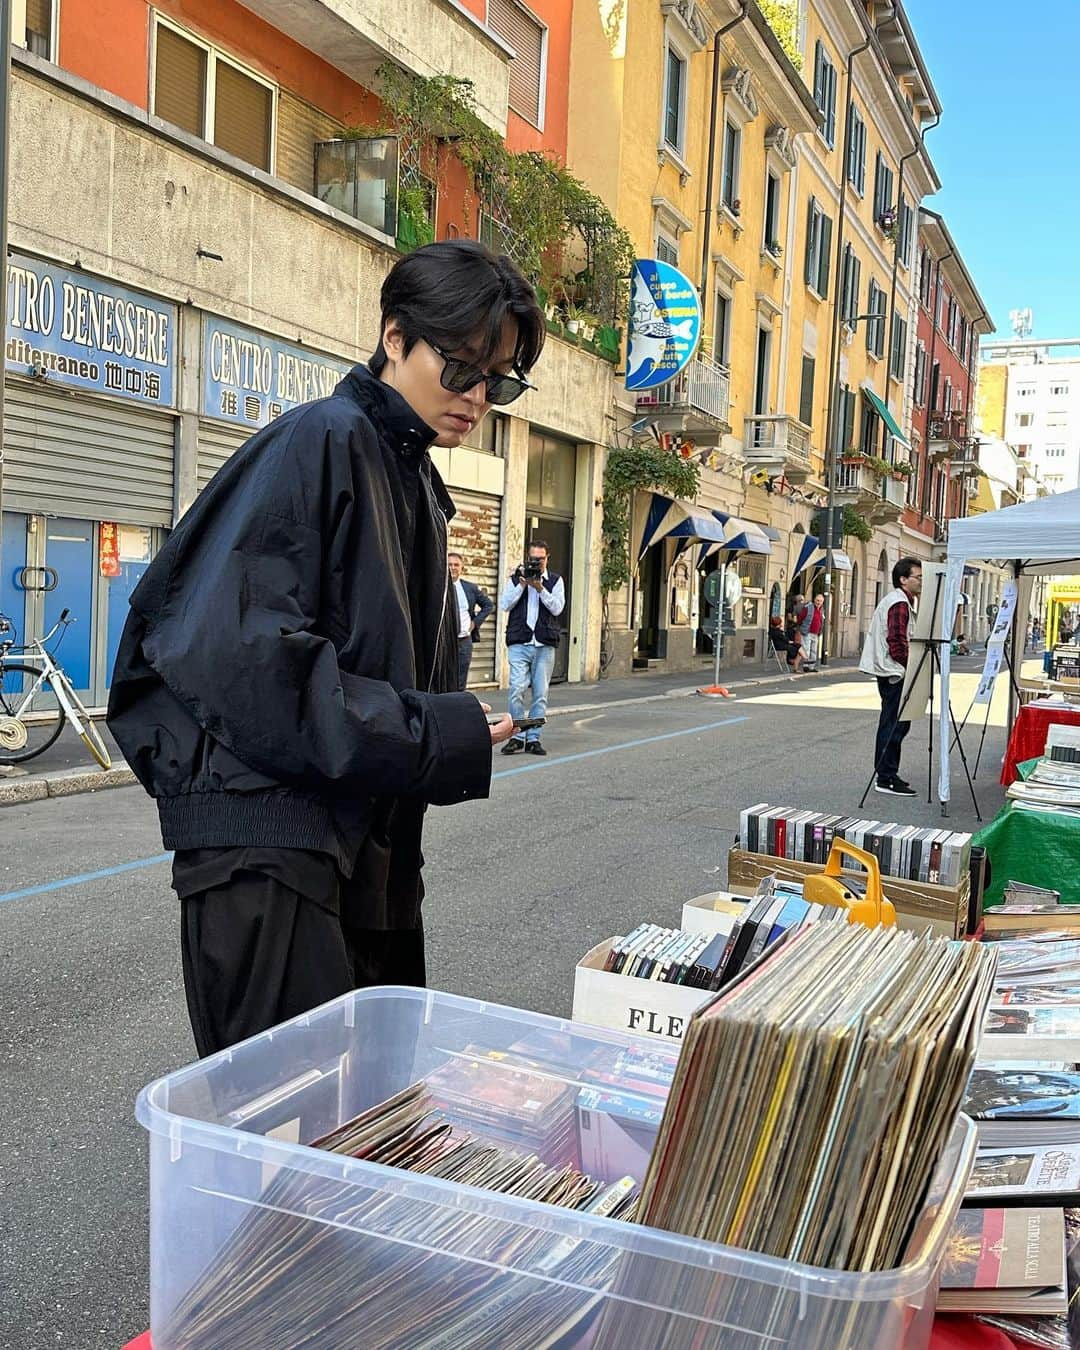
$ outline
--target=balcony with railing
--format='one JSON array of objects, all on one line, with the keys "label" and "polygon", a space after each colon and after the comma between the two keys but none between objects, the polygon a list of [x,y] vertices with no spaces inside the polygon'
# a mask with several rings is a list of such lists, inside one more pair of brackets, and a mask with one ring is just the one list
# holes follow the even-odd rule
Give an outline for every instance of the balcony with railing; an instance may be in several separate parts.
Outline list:
[{"label": "balcony with railing", "polygon": [[698,355],[676,378],[661,386],[638,393],[636,404],[637,411],[654,423],[665,433],[679,433],[693,439],[699,446],[720,445],[723,435],[730,434],[730,374],[727,368],[707,357]]},{"label": "balcony with railing", "polygon": [[880,523],[898,519],[905,506],[907,493],[907,478],[901,475],[881,474],[867,462],[841,462],[835,468],[835,494],[838,503],[851,505],[871,523]]},{"label": "balcony with railing", "polygon": [[965,441],[953,449],[949,456],[948,466],[950,477],[954,478],[965,477],[973,477],[977,479],[979,474],[978,447],[976,441]]},{"label": "balcony with railing", "polygon": [[755,468],[765,468],[781,471],[788,480],[794,483],[803,482],[812,474],[813,468],[810,444],[810,428],[788,415],[771,415],[744,418],[744,456],[747,463]]},{"label": "balcony with railing", "polygon": [[965,413],[950,412],[952,413],[931,413],[928,422],[927,437],[930,455],[938,457],[950,456],[968,443],[968,419]]}]

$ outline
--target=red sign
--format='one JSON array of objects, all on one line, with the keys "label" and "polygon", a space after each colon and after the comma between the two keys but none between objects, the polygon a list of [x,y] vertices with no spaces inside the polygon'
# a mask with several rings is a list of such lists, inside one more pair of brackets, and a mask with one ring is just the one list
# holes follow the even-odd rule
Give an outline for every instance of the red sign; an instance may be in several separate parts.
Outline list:
[{"label": "red sign", "polygon": [[115,578],[121,576],[121,565],[119,552],[118,526],[114,523],[101,522],[99,526],[99,567],[101,576],[108,578]]}]

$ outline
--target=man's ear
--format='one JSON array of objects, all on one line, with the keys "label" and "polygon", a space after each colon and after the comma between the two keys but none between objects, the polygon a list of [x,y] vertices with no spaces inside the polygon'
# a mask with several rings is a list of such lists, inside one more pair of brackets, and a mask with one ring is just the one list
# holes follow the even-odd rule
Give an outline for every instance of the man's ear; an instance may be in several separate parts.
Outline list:
[{"label": "man's ear", "polygon": [[382,342],[383,348],[389,360],[396,361],[403,361],[405,354],[404,349],[405,343],[404,334],[397,320],[391,317],[387,320],[382,332]]}]

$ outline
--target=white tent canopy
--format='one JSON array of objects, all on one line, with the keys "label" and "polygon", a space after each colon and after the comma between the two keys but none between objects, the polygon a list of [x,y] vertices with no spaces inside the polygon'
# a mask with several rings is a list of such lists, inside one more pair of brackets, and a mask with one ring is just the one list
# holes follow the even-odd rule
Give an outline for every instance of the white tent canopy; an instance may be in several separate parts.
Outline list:
[{"label": "white tent canopy", "polygon": [[[969,560],[996,561],[1011,565],[1015,577],[1080,573],[1080,488],[971,517],[950,521],[946,559],[947,565],[941,638],[951,638],[952,619],[960,602],[964,566]],[[951,737],[949,711],[950,646],[946,640],[941,646],[942,686],[940,712],[941,761],[940,766],[939,799],[943,804],[949,800],[949,749]],[[1012,651],[1017,652],[1016,631],[1026,625],[1028,589],[1023,588],[1014,620]]]}]

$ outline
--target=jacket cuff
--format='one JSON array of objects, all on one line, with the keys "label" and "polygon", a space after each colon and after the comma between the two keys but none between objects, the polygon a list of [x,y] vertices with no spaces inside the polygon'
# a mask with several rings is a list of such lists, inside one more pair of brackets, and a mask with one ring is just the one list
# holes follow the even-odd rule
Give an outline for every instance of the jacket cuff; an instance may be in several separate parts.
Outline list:
[{"label": "jacket cuff", "polygon": [[432,773],[424,795],[432,805],[447,805],[467,800],[489,797],[492,769],[492,747],[489,724],[478,700],[471,692],[421,695],[438,736],[440,750],[437,766]]}]

